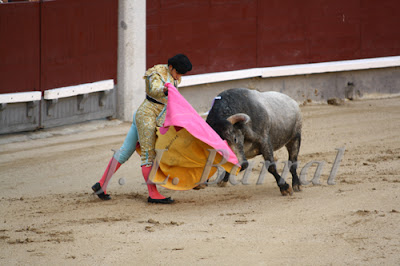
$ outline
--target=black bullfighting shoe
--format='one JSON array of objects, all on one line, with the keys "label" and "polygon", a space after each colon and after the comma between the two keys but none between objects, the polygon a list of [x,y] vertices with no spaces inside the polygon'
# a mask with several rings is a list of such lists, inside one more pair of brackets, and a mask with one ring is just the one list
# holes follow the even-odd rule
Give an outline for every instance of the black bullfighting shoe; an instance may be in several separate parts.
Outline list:
[{"label": "black bullfighting shoe", "polygon": [[100,183],[96,183],[96,184],[92,186],[92,189],[97,196],[102,200],[110,200],[111,198],[109,194],[105,194],[101,187]]},{"label": "black bullfighting shoe", "polygon": [[174,202],[174,200],[170,197],[162,199],[153,199],[150,197],[148,197],[148,202],[151,203],[167,204],[170,204]]}]

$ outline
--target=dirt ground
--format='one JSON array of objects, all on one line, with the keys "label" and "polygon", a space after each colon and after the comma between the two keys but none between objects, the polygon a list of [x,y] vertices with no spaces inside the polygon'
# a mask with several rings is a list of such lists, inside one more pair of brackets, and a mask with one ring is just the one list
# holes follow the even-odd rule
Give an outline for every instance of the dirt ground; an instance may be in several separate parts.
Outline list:
[{"label": "dirt ground", "polygon": [[[92,195],[90,187],[99,179],[112,155],[111,149],[117,149],[122,143],[131,124],[117,121],[95,121],[79,125],[0,137],[0,265],[90,265],[94,264],[115,265],[354,265],[400,265],[400,97],[348,102],[341,106],[314,104],[302,106],[303,120],[303,136],[299,173],[307,163],[314,160],[325,162],[319,185],[303,185],[303,191],[287,197],[282,197],[272,175],[268,174],[262,186],[256,184],[262,165],[262,158],[253,159],[254,168],[248,185],[229,185],[223,188],[213,185],[203,190],[183,192],[159,189],[164,195],[173,197],[177,202],[171,206],[147,204],[147,190],[142,180],[138,158],[136,154],[117,172],[107,188],[113,200],[105,202]],[[346,148],[338,169],[335,185],[328,185],[327,180],[339,149]],[[286,160],[286,151],[282,150],[275,154],[281,162]],[[316,169],[316,164],[308,170],[307,181],[311,180]],[[118,180],[125,180],[124,186],[119,184]]]}]

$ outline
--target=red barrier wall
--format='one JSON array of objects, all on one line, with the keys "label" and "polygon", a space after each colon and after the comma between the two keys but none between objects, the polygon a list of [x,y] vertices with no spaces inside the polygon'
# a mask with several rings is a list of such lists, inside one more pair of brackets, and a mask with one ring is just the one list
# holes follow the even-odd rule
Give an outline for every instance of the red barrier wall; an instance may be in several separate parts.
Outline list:
[{"label": "red barrier wall", "polygon": [[118,0],[61,0],[51,1],[46,0],[39,2],[24,2],[0,4],[0,93],[8,93],[51,89],[61,87],[109,79],[113,79],[117,82],[118,24]]},{"label": "red barrier wall", "polygon": [[0,4],[0,93],[6,93],[32,91],[36,91],[40,90],[40,80],[39,76],[40,70],[40,58],[39,54],[40,50],[40,36],[39,32],[40,20],[39,4],[31,2],[30,3]]},{"label": "red barrier wall", "polygon": [[109,79],[114,79],[116,83],[117,73],[118,1],[112,0],[58,0],[56,1],[44,1],[42,4],[42,16],[41,27],[42,33],[41,52],[41,88],[43,90]]},{"label": "red barrier wall", "polygon": [[245,0],[239,1],[217,0],[189,0],[185,1],[171,0],[147,0],[147,67],[160,63],[165,63],[169,57],[180,52],[187,54],[194,66],[190,74],[224,71],[258,67],[262,67],[366,58],[400,55],[400,5],[400,1],[396,0],[379,1],[375,0]]},{"label": "red barrier wall", "polygon": [[179,1],[147,0],[147,67],[160,63],[167,63],[168,58],[177,53],[186,53],[194,65],[191,74],[221,71],[229,69],[240,69],[254,67],[256,60],[257,37],[256,33],[257,25],[257,0],[240,1],[214,0],[209,1],[199,0]]}]

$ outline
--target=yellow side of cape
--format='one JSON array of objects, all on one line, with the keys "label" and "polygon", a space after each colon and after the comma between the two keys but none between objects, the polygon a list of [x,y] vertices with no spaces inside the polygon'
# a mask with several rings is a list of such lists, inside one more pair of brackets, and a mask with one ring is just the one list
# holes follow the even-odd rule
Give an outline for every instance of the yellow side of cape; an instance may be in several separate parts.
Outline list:
[{"label": "yellow side of cape", "polygon": [[[202,175],[209,155],[212,147],[192,136],[187,130],[183,128],[178,131],[172,125],[167,132],[163,135],[157,130],[156,150],[167,150],[163,152],[159,168],[154,178],[150,177],[153,182],[169,189],[176,190],[188,190],[197,186],[201,180]],[[229,162],[227,162],[221,165],[227,172],[233,171],[232,174],[237,175],[240,169],[241,168]],[[218,165],[222,160],[222,156],[217,152],[212,165]],[[217,170],[217,167],[212,167],[208,175],[207,180],[214,175]],[[174,184],[171,182],[175,177]]]}]

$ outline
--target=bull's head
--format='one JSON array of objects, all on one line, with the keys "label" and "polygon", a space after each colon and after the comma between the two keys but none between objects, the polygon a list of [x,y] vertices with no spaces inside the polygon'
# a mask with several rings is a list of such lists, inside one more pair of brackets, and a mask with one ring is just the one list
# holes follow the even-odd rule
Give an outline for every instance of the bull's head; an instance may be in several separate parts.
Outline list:
[{"label": "bull's head", "polygon": [[248,165],[247,160],[245,156],[244,147],[244,141],[245,133],[247,130],[248,124],[251,120],[247,114],[242,113],[238,113],[229,117],[213,129],[219,134],[222,139],[226,140],[228,144],[237,157],[241,165],[241,170],[247,169]]}]

